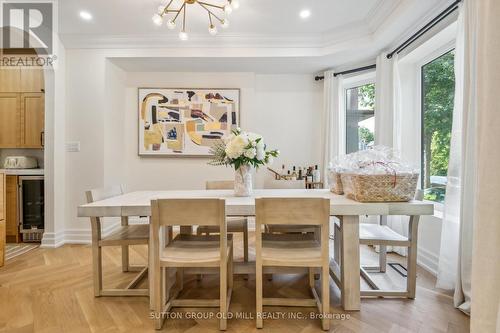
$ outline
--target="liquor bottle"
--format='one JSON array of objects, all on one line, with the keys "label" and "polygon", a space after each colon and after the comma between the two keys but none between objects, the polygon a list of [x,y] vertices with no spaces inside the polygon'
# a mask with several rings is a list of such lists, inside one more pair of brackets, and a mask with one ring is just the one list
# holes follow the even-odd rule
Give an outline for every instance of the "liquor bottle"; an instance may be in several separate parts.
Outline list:
[{"label": "liquor bottle", "polygon": [[285,176],[286,180],[291,180],[291,173],[289,169],[287,172],[286,178]]},{"label": "liquor bottle", "polygon": [[292,180],[297,180],[297,177],[296,168],[297,167],[293,166],[293,171],[291,176]]},{"label": "liquor bottle", "polygon": [[318,168],[318,165],[315,165],[315,168],[313,172],[313,182],[318,183],[321,181],[321,176],[320,172]]},{"label": "liquor bottle", "polygon": [[303,178],[303,174],[302,167],[299,167],[298,175],[297,180],[302,180]]}]

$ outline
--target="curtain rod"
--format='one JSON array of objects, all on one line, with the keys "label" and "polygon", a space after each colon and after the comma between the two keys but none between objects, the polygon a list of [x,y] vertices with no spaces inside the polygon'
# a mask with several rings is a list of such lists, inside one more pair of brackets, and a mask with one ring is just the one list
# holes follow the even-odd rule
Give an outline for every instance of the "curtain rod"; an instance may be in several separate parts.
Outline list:
[{"label": "curtain rod", "polygon": [[[374,63],[373,65],[365,66],[359,68],[348,70],[342,72],[334,73],[334,76],[337,77],[338,75],[342,75],[354,73],[376,68],[376,66]],[[324,78],[324,76],[316,76],[315,79],[317,81],[323,80]]]},{"label": "curtain rod", "polygon": [[390,59],[392,58],[394,54],[398,54],[412,44],[417,40],[423,35],[451,14],[458,9],[458,5],[463,1],[461,0],[456,0],[448,7],[434,18],[418,31],[400,45],[393,51],[387,55],[387,58]]}]

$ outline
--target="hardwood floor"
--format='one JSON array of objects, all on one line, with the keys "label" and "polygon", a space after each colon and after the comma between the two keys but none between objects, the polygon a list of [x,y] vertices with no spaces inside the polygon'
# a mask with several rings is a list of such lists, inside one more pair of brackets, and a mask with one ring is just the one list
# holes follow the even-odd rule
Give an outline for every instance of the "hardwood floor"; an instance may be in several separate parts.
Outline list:
[{"label": "hardwood floor", "polygon": [[[148,299],[144,297],[94,298],[92,282],[91,250],[90,246],[68,245],[57,249],[37,249],[7,262],[5,267],[0,268],[0,332],[154,332],[153,325],[150,315]],[[338,289],[331,281],[331,311],[339,317],[331,321],[330,332],[469,332],[469,318],[453,307],[451,297],[434,288],[435,279],[428,273],[419,269],[417,281],[417,296],[416,300],[396,299],[363,299],[360,312],[345,313],[340,306]],[[262,330],[255,329],[255,320],[250,318],[228,319],[228,332],[322,332],[320,319],[287,319],[299,312],[304,316],[317,313],[315,308],[272,308],[263,309],[284,314],[286,319],[267,319]],[[272,281],[264,280],[264,292],[265,296],[309,297],[307,276],[275,275]],[[248,281],[236,276],[230,311],[248,317],[255,316],[255,278],[251,276]],[[124,287],[136,273],[121,273],[120,247],[103,249],[104,275],[104,287]],[[177,332],[218,332],[218,320],[214,317],[207,319],[167,319],[162,331]],[[200,283],[194,276],[186,276],[185,291],[180,297],[192,298],[200,296],[204,298],[218,297],[218,277],[206,275]],[[183,309],[175,311],[176,316],[187,316],[195,313],[207,317],[215,316],[215,309]],[[398,284],[405,280],[389,268],[389,276],[376,275],[377,283]],[[131,263],[137,264],[146,262],[146,248],[138,246],[131,249]],[[373,260],[373,252],[364,247],[362,263]],[[239,261],[243,255],[241,245],[234,248]],[[399,257],[390,255],[389,262],[399,261]],[[235,244],[241,244],[241,237],[236,236]],[[255,255],[251,246],[250,259]],[[253,234],[249,242],[253,244]]]}]

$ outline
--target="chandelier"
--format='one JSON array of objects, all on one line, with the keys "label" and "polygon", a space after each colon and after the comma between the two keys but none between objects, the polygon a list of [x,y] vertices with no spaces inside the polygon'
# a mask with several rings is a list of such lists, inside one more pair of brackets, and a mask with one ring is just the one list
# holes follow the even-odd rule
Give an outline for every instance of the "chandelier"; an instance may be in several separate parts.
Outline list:
[{"label": "chandelier", "polygon": [[174,0],[168,0],[159,6],[157,13],[153,15],[153,22],[160,27],[163,23],[164,19],[167,19],[166,25],[168,29],[172,30],[176,28],[176,21],[182,14],[182,23],[181,30],[178,37],[182,40],[188,40],[189,36],[186,30],[186,13],[188,6],[197,4],[202,7],[208,14],[208,30],[211,35],[215,36],[218,33],[217,26],[213,23],[218,21],[223,29],[229,27],[229,22],[225,15],[230,15],[233,9],[238,9],[240,5],[238,0],[224,0],[224,5],[211,3],[214,0],[207,0],[203,1],[197,0],[182,0],[182,5],[177,9],[171,8]]}]

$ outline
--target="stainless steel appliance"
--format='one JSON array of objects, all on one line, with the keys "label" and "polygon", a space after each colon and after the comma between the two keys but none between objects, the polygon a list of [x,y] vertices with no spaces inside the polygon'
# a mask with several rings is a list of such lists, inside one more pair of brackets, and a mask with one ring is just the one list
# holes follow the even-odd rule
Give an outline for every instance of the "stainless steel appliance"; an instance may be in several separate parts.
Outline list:
[{"label": "stainless steel appliance", "polygon": [[44,230],[44,176],[19,176],[19,215],[20,231],[23,237],[23,242],[37,242],[41,241]]}]

